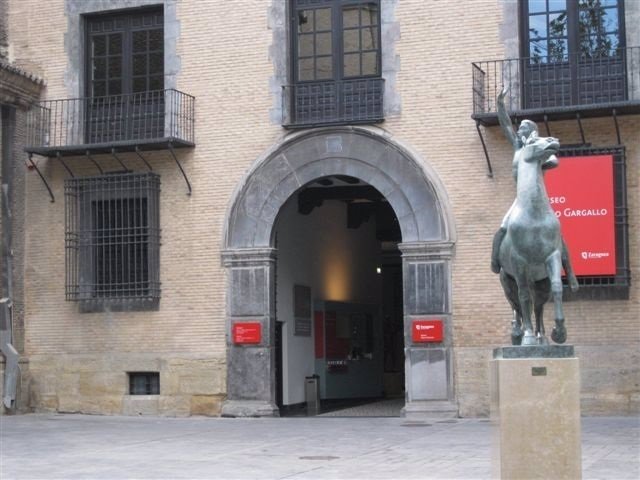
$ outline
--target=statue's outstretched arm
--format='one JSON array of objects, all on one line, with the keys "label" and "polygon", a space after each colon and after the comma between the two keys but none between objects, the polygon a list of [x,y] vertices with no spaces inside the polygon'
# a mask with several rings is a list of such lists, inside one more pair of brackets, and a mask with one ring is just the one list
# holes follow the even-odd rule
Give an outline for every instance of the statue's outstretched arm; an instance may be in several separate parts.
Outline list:
[{"label": "statue's outstretched arm", "polygon": [[514,149],[518,149],[518,143],[517,136],[513,129],[511,120],[508,114],[505,106],[504,99],[508,91],[508,88],[504,87],[500,93],[497,98],[497,110],[499,122],[503,131],[503,132],[512,145]]}]

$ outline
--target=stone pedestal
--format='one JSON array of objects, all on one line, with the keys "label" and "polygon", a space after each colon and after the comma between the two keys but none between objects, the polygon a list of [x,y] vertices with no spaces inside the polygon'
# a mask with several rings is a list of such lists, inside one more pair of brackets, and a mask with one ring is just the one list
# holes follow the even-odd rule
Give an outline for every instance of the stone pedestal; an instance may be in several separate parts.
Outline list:
[{"label": "stone pedestal", "polygon": [[503,347],[494,350],[494,358],[491,362],[491,415],[493,426],[493,478],[512,479],[581,479],[580,390],[579,363],[573,352],[573,346],[555,346]]}]

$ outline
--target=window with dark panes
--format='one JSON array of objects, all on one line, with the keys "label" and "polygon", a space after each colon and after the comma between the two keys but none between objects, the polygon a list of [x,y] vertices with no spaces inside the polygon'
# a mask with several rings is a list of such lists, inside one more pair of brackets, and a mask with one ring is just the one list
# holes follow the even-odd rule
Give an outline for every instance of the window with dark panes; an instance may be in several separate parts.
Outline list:
[{"label": "window with dark panes", "polygon": [[623,0],[521,0],[524,54],[527,59],[525,63],[525,108],[537,108],[591,104],[626,100],[623,22],[622,8]]},{"label": "window with dark panes", "polygon": [[87,96],[91,98],[87,114],[86,135],[88,143],[99,143],[148,139],[162,137],[164,132],[164,41],[163,14],[161,8],[124,14],[109,14],[87,17],[86,21],[87,43]]},{"label": "window with dark panes", "polygon": [[543,0],[529,2],[529,14],[528,18],[529,24],[529,55],[533,63],[561,62],[566,60],[568,55],[567,32],[567,22],[566,1]]},{"label": "window with dark panes", "polygon": [[147,198],[138,196],[133,198],[97,199],[91,201],[91,221],[94,232],[93,265],[94,296],[99,297],[124,297],[147,296],[149,292],[148,241],[148,209]]},{"label": "window with dark panes", "polygon": [[338,121],[374,120],[382,118],[382,92],[380,42],[380,10],[378,1],[318,0],[292,0],[292,75],[293,79],[292,100],[295,120],[302,123],[328,123]]},{"label": "window with dark panes", "polygon": [[297,67],[296,71],[298,81],[312,81],[334,79],[334,63],[332,29],[332,13],[331,8],[322,8],[302,10],[298,12],[297,51]]},{"label": "window with dark panes", "polygon": [[353,6],[344,6],[342,11],[343,47],[342,57],[343,61],[343,77],[348,78],[380,75],[379,61],[379,13],[377,5],[366,4]]},{"label": "window with dark panes", "polygon": [[160,395],[160,377],[159,372],[128,372],[129,380],[129,395]]},{"label": "window with dark panes", "polygon": [[103,306],[108,302],[128,301],[131,307],[136,299],[140,308],[153,307],[160,294],[159,271],[159,246],[160,240],[159,217],[159,176],[151,172],[141,173],[123,173],[68,179],[65,184],[66,236],[66,285],[67,299]]}]

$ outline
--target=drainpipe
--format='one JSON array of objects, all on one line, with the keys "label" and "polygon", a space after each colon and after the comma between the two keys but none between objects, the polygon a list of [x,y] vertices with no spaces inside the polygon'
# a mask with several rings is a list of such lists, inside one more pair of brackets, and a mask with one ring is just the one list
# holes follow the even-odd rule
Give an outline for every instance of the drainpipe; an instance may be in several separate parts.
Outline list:
[{"label": "drainpipe", "polygon": [[12,334],[13,255],[12,246],[12,232],[13,226],[11,212],[13,169],[12,155],[15,120],[15,109],[2,104],[1,109],[2,139],[1,166],[1,177],[2,181],[0,194],[2,225],[1,253],[2,259],[1,281],[0,285],[4,298],[0,299],[0,350],[5,358],[5,366],[3,396],[3,403],[6,408],[12,410],[16,407],[17,382],[19,374],[19,355],[12,343],[13,339]]}]

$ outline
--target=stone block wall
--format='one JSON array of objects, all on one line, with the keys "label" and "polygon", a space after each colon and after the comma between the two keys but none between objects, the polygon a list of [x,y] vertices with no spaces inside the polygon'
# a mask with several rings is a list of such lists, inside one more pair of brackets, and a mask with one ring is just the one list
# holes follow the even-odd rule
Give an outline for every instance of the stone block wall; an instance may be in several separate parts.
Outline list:
[{"label": "stone block wall", "polygon": [[[178,356],[128,353],[115,356],[86,354],[68,355],[62,361],[55,356],[35,355],[30,357],[31,383],[31,403],[36,411],[55,411],[71,413],[141,415],[148,414],[175,416],[202,415],[215,416],[219,414],[225,390],[224,377],[224,363],[218,359],[195,355]],[[160,395],[129,395],[129,372],[160,372]]]}]

